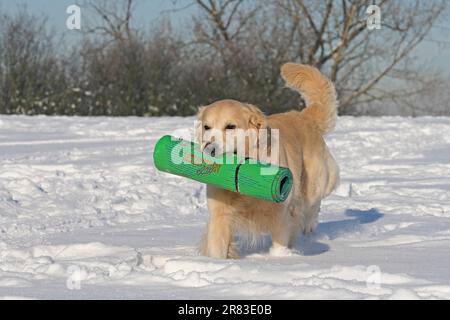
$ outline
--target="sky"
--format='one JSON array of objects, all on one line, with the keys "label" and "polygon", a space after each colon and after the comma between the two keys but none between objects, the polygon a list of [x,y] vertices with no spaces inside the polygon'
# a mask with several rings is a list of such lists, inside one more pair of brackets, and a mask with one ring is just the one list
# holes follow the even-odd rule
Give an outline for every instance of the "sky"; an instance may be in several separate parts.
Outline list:
[{"label": "sky", "polygon": [[[75,4],[81,5],[84,1],[82,0],[0,0],[0,12],[13,13],[17,11],[25,5],[28,11],[36,15],[41,15],[47,17],[51,26],[56,30],[62,32],[67,39],[77,39],[79,32],[75,30],[68,30],[66,27],[66,21],[69,16],[66,11],[69,6]],[[148,27],[160,17],[169,15],[172,19],[175,25],[187,21],[194,10],[194,7],[188,5],[193,2],[189,0],[137,0],[135,19],[137,26]],[[83,7],[81,12],[83,20]]]},{"label": "sky", "polygon": [[[66,12],[67,7],[73,4],[82,3],[82,0],[0,0],[0,11],[11,13],[17,11],[19,6],[25,4],[28,10],[37,15],[41,14],[48,17],[50,23],[56,30],[64,33],[66,39],[76,39],[79,35],[79,31],[71,31],[66,28],[66,20],[69,16]],[[157,19],[164,15],[169,15],[175,25],[181,25],[189,20],[190,15],[195,12],[195,6],[188,6],[193,0],[138,0],[136,15],[136,21],[139,26],[146,27],[150,27],[152,22],[157,22]],[[450,28],[450,20],[446,23],[442,24],[433,29],[429,39],[421,44],[416,51],[415,54],[421,62],[428,62],[431,66],[444,72],[445,74],[450,75],[450,45],[443,47],[432,40],[445,38],[449,42]],[[181,10],[178,9],[185,8]]]},{"label": "sky", "polygon": [[[65,28],[65,23],[68,16],[66,12],[67,7],[71,5],[83,3],[83,0],[0,0],[0,7],[3,11],[10,12],[16,11],[21,5],[25,4],[28,9],[35,14],[42,14],[49,17],[50,20],[53,25],[58,28]],[[183,8],[192,2],[188,0],[137,0],[137,8],[136,17],[140,22],[144,22],[156,19],[163,13],[175,9]],[[178,14],[176,13],[172,13],[176,18],[185,16],[187,18],[192,11],[192,7],[182,11]]]}]

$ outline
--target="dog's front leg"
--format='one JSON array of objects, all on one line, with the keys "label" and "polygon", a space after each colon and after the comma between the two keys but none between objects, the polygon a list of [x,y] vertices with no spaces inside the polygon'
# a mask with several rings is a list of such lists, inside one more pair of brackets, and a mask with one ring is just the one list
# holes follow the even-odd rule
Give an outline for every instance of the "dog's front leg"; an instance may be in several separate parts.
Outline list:
[{"label": "dog's front leg", "polygon": [[206,233],[201,246],[201,253],[209,257],[226,259],[227,258],[236,258],[233,240],[232,223],[230,215],[223,212],[212,212],[211,211]]}]

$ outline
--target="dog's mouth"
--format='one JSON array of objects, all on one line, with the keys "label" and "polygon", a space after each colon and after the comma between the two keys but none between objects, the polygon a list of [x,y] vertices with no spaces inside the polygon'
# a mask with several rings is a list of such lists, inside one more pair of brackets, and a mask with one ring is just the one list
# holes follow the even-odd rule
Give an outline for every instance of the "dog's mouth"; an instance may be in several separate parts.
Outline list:
[{"label": "dog's mouth", "polygon": [[[203,149],[203,153],[207,155],[212,157],[216,157],[221,155],[218,145],[214,143],[208,142]],[[233,151],[228,151],[223,153],[226,154],[232,154],[237,156],[239,155],[238,150],[237,148],[234,148]]]},{"label": "dog's mouth", "polygon": [[219,152],[219,147],[217,144],[210,142],[208,142],[203,149],[203,153],[209,156],[214,157],[218,156],[220,151]]}]

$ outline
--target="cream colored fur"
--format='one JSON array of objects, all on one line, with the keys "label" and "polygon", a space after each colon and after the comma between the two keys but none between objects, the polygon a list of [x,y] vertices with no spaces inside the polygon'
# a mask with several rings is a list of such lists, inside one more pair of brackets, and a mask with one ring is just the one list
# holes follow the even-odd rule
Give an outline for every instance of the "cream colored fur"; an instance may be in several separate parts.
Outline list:
[{"label": "cream colored fur", "polygon": [[[282,251],[294,246],[299,232],[309,235],[316,227],[321,200],[330,194],[338,184],[339,176],[339,168],[326,145],[323,136],[334,128],[337,116],[337,105],[335,89],[332,83],[316,69],[309,66],[291,63],[286,63],[281,70],[282,76],[288,86],[300,92],[307,103],[304,111],[292,111],[267,117],[255,106],[232,100],[221,100],[199,110],[198,118],[201,124],[219,130],[225,130],[226,126],[231,123],[242,129],[278,129],[280,134],[279,165],[289,167],[294,175],[293,188],[287,200],[282,203],[272,203],[245,196],[208,185],[207,191],[208,207],[210,215],[206,232],[201,245],[201,254],[217,258],[237,258],[236,245],[233,238],[238,231],[253,235],[269,232],[272,236],[272,253]],[[197,136],[203,147],[208,141],[202,141],[204,130],[200,127]],[[218,143],[227,144],[223,141]]]}]

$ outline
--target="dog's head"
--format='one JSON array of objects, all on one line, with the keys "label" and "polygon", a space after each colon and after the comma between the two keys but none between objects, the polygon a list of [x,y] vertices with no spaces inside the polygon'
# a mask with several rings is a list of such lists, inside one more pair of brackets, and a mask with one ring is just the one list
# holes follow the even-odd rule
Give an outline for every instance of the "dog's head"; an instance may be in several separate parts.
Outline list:
[{"label": "dog's head", "polygon": [[[197,116],[198,118],[196,133],[197,142],[200,144],[203,151],[213,156],[218,156],[227,153],[240,153],[240,155],[254,157],[251,155],[257,153],[257,142],[259,130],[267,128],[265,115],[256,106],[232,100],[222,100],[205,107],[200,108]],[[240,148],[243,142],[245,145]]]}]

